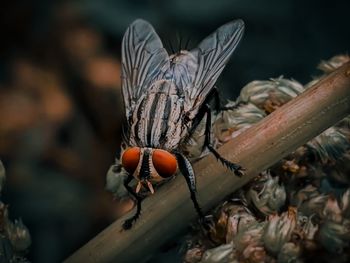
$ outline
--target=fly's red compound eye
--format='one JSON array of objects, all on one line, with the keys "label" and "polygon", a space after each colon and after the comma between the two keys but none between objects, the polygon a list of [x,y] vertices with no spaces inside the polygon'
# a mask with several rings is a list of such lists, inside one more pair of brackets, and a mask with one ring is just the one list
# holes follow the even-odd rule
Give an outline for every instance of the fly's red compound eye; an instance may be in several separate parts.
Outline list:
[{"label": "fly's red compound eye", "polygon": [[158,173],[161,177],[166,178],[172,176],[176,172],[177,168],[177,161],[175,157],[170,153],[164,150],[157,149],[152,153],[152,158],[153,164]]},{"label": "fly's red compound eye", "polygon": [[138,165],[140,158],[140,148],[138,147],[133,147],[128,149],[123,153],[122,158],[122,164],[126,171],[130,172],[128,173],[133,173],[136,169]]}]

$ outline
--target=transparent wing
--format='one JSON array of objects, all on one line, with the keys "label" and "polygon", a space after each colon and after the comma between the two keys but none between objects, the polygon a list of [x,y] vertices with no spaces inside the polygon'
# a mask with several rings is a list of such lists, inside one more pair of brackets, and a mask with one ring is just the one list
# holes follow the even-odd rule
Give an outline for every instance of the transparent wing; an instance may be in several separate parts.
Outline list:
[{"label": "transparent wing", "polygon": [[162,76],[162,74],[169,66],[169,57],[153,27],[146,21],[138,19],[129,26],[123,38],[122,45],[122,90],[127,119],[128,119],[135,103],[146,91],[150,86],[153,81]]},{"label": "transparent wing", "polygon": [[193,49],[190,53],[197,58],[197,69],[189,95],[189,100],[193,103],[190,112],[190,118],[194,118],[200,107],[213,87],[218,78],[242,37],[244,30],[244,22],[241,20],[235,20],[222,26],[202,41],[197,48]]}]

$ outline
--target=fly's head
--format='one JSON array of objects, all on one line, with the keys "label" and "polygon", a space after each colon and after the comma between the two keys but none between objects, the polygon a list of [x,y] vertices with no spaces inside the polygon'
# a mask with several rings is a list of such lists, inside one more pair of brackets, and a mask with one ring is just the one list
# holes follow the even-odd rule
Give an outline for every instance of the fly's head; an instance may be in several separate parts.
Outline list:
[{"label": "fly's head", "polygon": [[147,189],[153,194],[154,192],[153,183],[157,183],[174,175],[177,169],[177,160],[174,155],[169,152],[165,150],[145,147],[144,148],[136,147],[132,147],[125,150],[122,154],[122,164],[125,170],[129,173],[133,175],[138,182],[136,188],[136,194],[140,191],[141,187],[145,187]]}]

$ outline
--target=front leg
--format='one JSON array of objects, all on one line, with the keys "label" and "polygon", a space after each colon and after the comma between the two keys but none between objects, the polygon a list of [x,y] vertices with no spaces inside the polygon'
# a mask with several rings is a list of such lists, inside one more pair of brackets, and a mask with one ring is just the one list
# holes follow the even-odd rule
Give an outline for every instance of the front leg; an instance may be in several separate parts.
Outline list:
[{"label": "front leg", "polygon": [[202,221],[204,218],[203,214],[197,200],[196,193],[196,184],[194,172],[192,166],[190,162],[183,154],[179,152],[174,153],[178,162],[179,169],[182,175],[184,176],[190,192],[190,196],[196,211]]},{"label": "front leg", "polygon": [[130,194],[136,199],[137,209],[135,215],[125,221],[122,226],[124,230],[127,230],[131,228],[133,224],[138,218],[141,212],[141,208],[142,198],[137,195],[132,189],[129,185],[128,185],[133,178],[132,175],[129,174],[127,178],[125,179],[124,184],[125,187]]},{"label": "front leg", "polygon": [[235,175],[239,176],[240,178],[243,174],[242,167],[234,163],[227,160],[220,155],[214,148],[211,143],[211,110],[208,104],[204,105],[204,108],[206,112],[207,120],[206,118],[205,138],[204,146],[202,147],[207,147],[221,163],[227,167],[231,170],[234,171]]}]

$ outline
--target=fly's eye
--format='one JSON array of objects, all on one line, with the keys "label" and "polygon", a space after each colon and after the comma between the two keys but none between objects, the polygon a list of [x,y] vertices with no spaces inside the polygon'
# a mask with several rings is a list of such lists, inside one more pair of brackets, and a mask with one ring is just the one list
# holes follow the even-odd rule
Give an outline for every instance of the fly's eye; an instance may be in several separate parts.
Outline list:
[{"label": "fly's eye", "polygon": [[155,168],[160,176],[165,178],[174,175],[177,169],[177,161],[175,157],[170,153],[164,150],[155,149],[152,155],[152,161]]},{"label": "fly's eye", "polygon": [[140,148],[138,147],[132,147],[134,148],[130,148],[125,151],[122,156],[122,164],[126,171],[130,172],[128,173],[133,173],[137,167],[140,159]]}]

